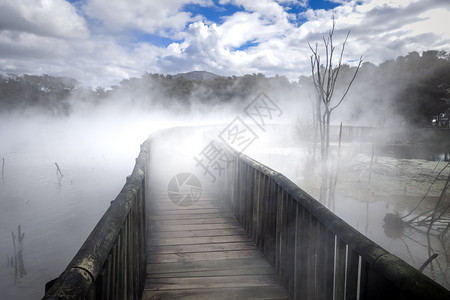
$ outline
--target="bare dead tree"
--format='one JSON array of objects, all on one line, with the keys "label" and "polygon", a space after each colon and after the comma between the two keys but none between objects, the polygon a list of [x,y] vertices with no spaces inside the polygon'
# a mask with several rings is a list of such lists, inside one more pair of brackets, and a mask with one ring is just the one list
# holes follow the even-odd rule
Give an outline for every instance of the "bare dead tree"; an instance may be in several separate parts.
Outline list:
[{"label": "bare dead tree", "polygon": [[336,48],[333,39],[335,32],[335,20],[333,15],[332,28],[329,30],[328,35],[323,37],[323,45],[325,53],[325,62],[321,62],[321,57],[319,53],[319,45],[317,42],[314,47],[308,44],[312,53],[310,58],[311,64],[312,78],[315,90],[315,103],[313,119],[317,122],[318,131],[320,136],[320,150],[322,162],[322,186],[320,196],[320,200],[324,203],[327,192],[328,162],[330,139],[330,124],[332,112],[339,107],[347,95],[349,90],[355,79],[363,61],[361,56],[355,71],[350,81],[346,86],[343,93],[340,97],[334,97],[337,80],[338,80],[342,64],[342,60],[345,48],[350,32],[348,32],[344,41],[336,62]]}]

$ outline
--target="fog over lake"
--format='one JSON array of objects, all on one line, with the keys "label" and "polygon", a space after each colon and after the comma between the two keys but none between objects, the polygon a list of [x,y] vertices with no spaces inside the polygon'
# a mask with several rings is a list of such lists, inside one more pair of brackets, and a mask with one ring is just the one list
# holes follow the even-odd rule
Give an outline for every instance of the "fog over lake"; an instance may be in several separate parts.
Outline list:
[{"label": "fog over lake", "polygon": [[[140,150],[140,144],[153,132],[160,128],[173,126],[184,122],[182,118],[170,119],[160,114],[142,113],[136,110],[127,113],[120,110],[112,111],[98,111],[94,113],[75,114],[69,118],[41,116],[30,113],[26,115],[3,115],[0,119],[0,159],[4,159],[3,172],[3,179],[0,183],[0,290],[2,290],[2,299],[39,299],[43,296],[45,283],[59,275],[70,261],[123,185],[127,176],[131,173],[135,160]],[[23,263],[26,274],[21,278],[19,273],[15,279],[15,268],[9,264],[14,255],[13,232],[16,237],[15,246],[18,252],[18,225],[23,233]],[[63,176],[58,175],[55,163],[59,166]]]}]

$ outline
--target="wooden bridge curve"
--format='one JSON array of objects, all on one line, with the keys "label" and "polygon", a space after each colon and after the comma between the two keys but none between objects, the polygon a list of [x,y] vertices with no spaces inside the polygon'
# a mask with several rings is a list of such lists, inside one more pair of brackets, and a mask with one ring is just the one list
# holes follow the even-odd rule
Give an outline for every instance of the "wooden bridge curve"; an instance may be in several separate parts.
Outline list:
[{"label": "wooden bridge curve", "polygon": [[[202,169],[196,156],[211,139],[202,129],[182,128],[158,133],[144,143],[133,171],[123,188],[74,258],[60,276],[47,284],[44,299],[325,299],[450,299],[450,292],[401,260],[369,240],[336,216],[282,175],[246,156],[221,150],[232,158],[221,178],[208,177],[208,169]],[[185,184],[190,175],[197,177],[197,181]],[[197,197],[201,186],[201,197]]]}]

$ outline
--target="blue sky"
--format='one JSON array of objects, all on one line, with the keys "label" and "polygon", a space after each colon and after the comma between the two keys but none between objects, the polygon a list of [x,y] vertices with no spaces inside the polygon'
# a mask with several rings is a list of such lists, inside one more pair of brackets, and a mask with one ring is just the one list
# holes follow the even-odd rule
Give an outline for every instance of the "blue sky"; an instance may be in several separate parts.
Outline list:
[{"label": "blue sky", "polygon": [[267,76],[284,75],[294,81],[301,75],[309,75],[309,43],[320,42],[330,28],[332,17],[336,19],[336,31],[335,40],[338,48],[349,30],[350,34],[344,58],[350,64],[362,55],[365,61],[377,64],[414,51],[420,52],[432,49],[450,51],[450,0],[319,0],[151,0],[0,0],[0,74],[44,74],[74,77],[84,85],[108,87],[130,77],[138,77],[146,72],[170,74],[195,70],[204,70],[223,75],[242,75],[250,73],[262,73]]}]

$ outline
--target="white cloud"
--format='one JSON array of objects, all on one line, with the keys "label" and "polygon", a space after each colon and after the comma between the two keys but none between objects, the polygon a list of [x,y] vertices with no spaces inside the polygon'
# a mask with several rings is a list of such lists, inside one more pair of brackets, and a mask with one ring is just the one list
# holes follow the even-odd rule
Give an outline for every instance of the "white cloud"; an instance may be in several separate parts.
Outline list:
[{"label": "white cloud", "polygon": [[426,34],[432,32],[441,38],[438,40],[443,40],[448,42],[450,39],[450,31],[449,27],[443,24],[450,24],[449,18],[450,14],[450,8],[446,10],[438,9],[433,9],[425,12],[419,15],[422,20],[416,23],[406,25],[405,29],[415,33],[416,34]]},{"label": "white cloud", "polygon": [[[186,3],[196,3],[200,5],[213,5],[210,0],[121,1],[115,0],[87,0],[80,10],[91,19],[87,23],[73,6],[62,0],[37,1],[38,5],[29,5],[33,0],[0,0],[0,72],[26,73],[71,76],[91,86],[117,84],[121,79],[133,76],[139,76],[146,72],[173,73],[203,69],[225,75],[263,72],[268,75],[285,75],[294,81],[300,75],[310,73],[308,43],[320,42],[330,29],[332,15],[336,18],[335,44],[339,47],[347,32],[351,31],[344,59],[349,60],[364,56],[365,61],[379,63],[413,51],[436,49],[450,51],[450,31],[443,24],[450,19],[450,2],[443,0],[415,1],[394,1],[372,0],[356,1],[338,0],[343,4],[330,11],[309,9],[300,15],[305,22],[300,26],[293,24],[293,12],[284,6],[295,2],[288,0],[265,0],[259,1],[221,0],[220,3],[237,5],[241,10],[223,18],[223,23],[217,24],[204,19],[196,18],[181,10]],[[121,37],[131,30],[152,33],[162,32],[182,42],[173,42],[167,47],[158,47],[142,41],[127,45]],[[100,20],[105,25],[98,27],[92,20]],[[239,48],[251,42],[250,48]],[[307,1],[297,1],[297,5],[303,5]]]},{"label": "white cloud", "polygon": [[262,19],[271,23],[275,24],[281,28],[279,29],[285,29],[290,26],[289,21],[292,17],[285,9],[284,7],[280,5],[277,1],[269,0],[252,1],[242,0],[220,0],[219,3],[226,4],[230,3],[234,5],[243,7],[246,10],[253,13],[258,13]]},{"label": "white cloud", "polygon": [[41,0],[0,0],[0,30],[3,31],[7,30],[12,31],[26,32],[38,35],[69,38],[74,39],[85,38],[90,34],[85,21],[82,17],[78,15],[74,7],[64,0],[55,0],[51,1]]},{"label": "white cloud", "polygon": [[274,27],[266,23],[260,18],[260,14],[258,13],[237,12],[232,16],[226,19],[226,21],[219,27],[221,32],[223,45],[226,47],[238,48],[242,45],[250,41],[260,41],[270,27]]},{"label": "white cloud", "polygon": [[154,33],[163,34],[184,29],[187,24],[193,20],[192,16],[188,13],[181,10],[185,4],[196,4],[205,6],[212,5],[211,0],[135,0],[131,1],[115,0],[88,0],[83,8],[84,12],[91,18],[101,21],[105,27],[115,31],[120,31],[128,29],[137,29],[149,33]]},{"label": "white cloud", "polygon": [[278,3],[288,5],[295,5],[303,7],[307,7],[309,0],[276,0]]}]

